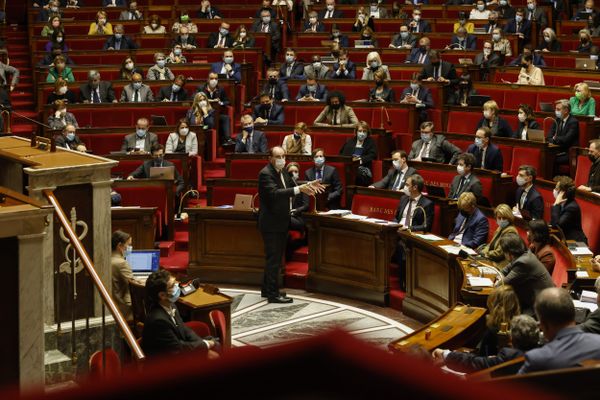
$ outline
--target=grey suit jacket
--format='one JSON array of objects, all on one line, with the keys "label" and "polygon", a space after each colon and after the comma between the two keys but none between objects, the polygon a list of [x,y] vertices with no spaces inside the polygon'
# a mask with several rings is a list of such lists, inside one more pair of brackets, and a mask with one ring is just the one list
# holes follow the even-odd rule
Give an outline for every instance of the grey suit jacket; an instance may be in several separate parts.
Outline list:
[{"label": "grey suit jacket", "polygon": [[[396,181],[397,177],[400,173],[400,171],[394,168],[390,168],[387,175],[381,180],[373,184],[374,187],[380,189],[385,189],[392,190],[393,186]],[[399,183],[398,190],[400,190],[403,188],[407,178],[414,174],[418,173],[413,167],[409,167]]]},{"label": "grey suit jacket", "polygon": [[326,66],[322,65],[318,72],[315,69],[311,64],[304,66],[304,75],[307,76],[312,74],[313,76],[314,74],[317,79],[329,79],[332,73],[330,68]]},{"label": "grey suit jacket", "polygon": [[[143,84],[139,90],[139,102],[154,102],[154,96],[149,86]],[[123,88],[120,101],[123,102],[131,102],[134,97],[135,91],[131,83]]]},{"label": "grey suit jacket", "polygon": [[[454,163],[455,159],[461,152],[459,148],[446,140],[444,136],[439,134],[435,134],[432,139],[429,145],[429,158],[433,158],[438,162],[443,163],[447,162]],[[408,156],[409,161],[418,157],[420,153],[424,143],[421,139],[419,139],[413,142],[411,150]]]},{"label": "grey suit jacket", "polygon": [[0,62],[0,84],[4,84],[9,85],[9,84],[7,80],[7,73],[12,75],[10,86],[15,86],[18,84],[20,73],[18,69]]},{"label": "grey suit jacket", "polygon": [[59,130],[64,128],[68,124],[74,125],[77,129],[79,127],[77,121],[75,117],[72,113],[68,112],[64,115],[64,119],[60,117],[58,118],[54,115],[48,116],[48,124],[51,129]]},{"label": "grey suit jacket", "polygon": [[[107,81],[99,81],[99,95],[101,102],[112,102],[116,99],[113,87],[111,82]],[[86,101],[91,102],[92,100],[92,88],[89,82],[87,82],[80,86],[80,98],[82,102]]]},{"label": "grey suit jacket", "polygon": [[463,193],[467,192],[471,192],[479,199],[482,195],[482,185],[478,178],[471,173],[468,178],[466,178],[465,182],[459,190],[458,190],[461,177],[459,174],[454,177],[450,187],[450,191],[447,198],[456,199]]},{"label": "grey suit jacket", "polygon": [[[135,149],[137,136],[136,137],[136,133],[131,133],[133,134],[126,135],[122,144],[121,151],[130,151]],[[158,139],[156,134],[147,131],[145,138],[144,152],[149,152],[153,144],[158,143]]]}]

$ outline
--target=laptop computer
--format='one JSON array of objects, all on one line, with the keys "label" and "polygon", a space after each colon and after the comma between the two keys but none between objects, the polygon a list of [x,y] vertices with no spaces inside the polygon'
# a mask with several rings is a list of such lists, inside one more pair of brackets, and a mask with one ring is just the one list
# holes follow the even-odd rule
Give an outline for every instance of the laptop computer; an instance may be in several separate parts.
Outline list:
[{"label": "laptop computer", "polygon": [[470,95],[468,99],[468,102],[469,106],[483,106],[484,103],[491,100],[491,97],[487,95]]},{"label": "laptop computer", "polygon": [[164,179],[173,180],[175,179],[174,168],[173,166],[169,166],[165,167],[150,167],[150,172],[149,170],[150,175],[149,178],[152,179]]},{"label": "laptop computer", "polygon": [[528,129],[527,132],[527,136],[529,140],[537,142],[541,142],[544,143],[546,139],[544,130],[540,129]]},{"label": "laptop computer", "polygon": [[130,266],[135,277],[136,276],[145,276],[149,274],[158,270],[160,261],[160,250],[133,250],[126,258],[127,262]]},{"label": "laptop computer", "polygon": [[168,124],[166,119],[165,116],[151,115],[151,119],[152,125],[157,126],[167,126]]},{"label": "laptop computer", "polygon": [[596,62],[592,60],[589,58],[576,58],[575,63],[576,69],[589,70],[596,70]]},{"label": "laptop computer", "polygon": [[447,197],[446,196],[444,188],[439,186],[426,185],[428,196],[433,196],[443,198]]},{"label": "laptop computer", "polygon": [[541,111],[546,112],[554,112],[554,106],[552,103],[540,102],[539,105]]},{"label": "laptop computer", "polygon": [[251,210],[252,208],[252,200],[253,196],[252,195],[244,194],[236,194],[233,207],[234,210]]},{"label": "laptop computer", "polygon": [[362,40],[358,39],[360,40],[354,40],[354,47],[357,48],[368,48],[373,47],[372,40]]}]

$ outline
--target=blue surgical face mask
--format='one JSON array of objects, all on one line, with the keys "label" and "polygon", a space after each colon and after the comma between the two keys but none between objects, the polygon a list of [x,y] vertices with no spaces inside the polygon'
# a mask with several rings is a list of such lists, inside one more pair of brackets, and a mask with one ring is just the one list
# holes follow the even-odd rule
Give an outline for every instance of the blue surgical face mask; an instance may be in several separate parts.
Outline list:
[{"label": "blue surgical face mask", "polygon": [[147,130],[138,128],[137,130],[136,128],[136,135],[141,138],[145,136],[146,132],[146,131]]},{"label": "blue surgical face mask", "polygon": [[478,137],[476,137],[475,140],[475,145],[480,148],[483,146],[483,139]]},{"label": "blue surgical face mask", "polygon": [[179,283],[175,283],[172,289],[172,291],[169,295],[169,302],[174,303],[178,300],[181,294],[181,290],[179,286]]},{"label": "blue surgical face mask", "polygon": [[500,228],[502,229],[506,228],[509,224],[509,221],[504,219],[497,219],[497,223]]},{"label": "blue surgical face mask", "polygon": [[409,37],[409,33],[407,32],[400,32],[400,37],[403,39],[407,39]]},{"label": "blue surgical face mask", "polygon": [[519,15],[515,16],[516,23],[517,22],[521,22],[523,17]]},{"label": "blue surgical face mask", "polygon": [[429,143],[432,139],[432,135],[423,133],[421,133],[421,140],[426,143]]},{"label": "blue surgical face mask", "polygon": [[364,141],[366,139],[367,135],[367,133],[362,131],[358,131],[360,132],[357,132],[357,139],[360,141]]},{"label": "blue surgical face mask", "polygon": [[133,250],[132,246],[131,245],[127,245],[125,249],[124,258],[127,259],[131,254]]},{"label": "blue surgical face mask", "polygon": [[182,88],[179,85],[175,84],[173,84],[172,87],[172,91],[175,92],[179,91]]},{"label": "blue surgical face mask", "polygon": [[562,119],[562,112],[557,110],[555,110],[555,113],[556,117]]},{"label": "blue surgical face mask", "polygon": [[220,33],[223,37],[224,36],[228,35],[229,31],[226,29],[222,28],[220,29]]},{"label": "blue surgical face mask", "polygon": [[115,35],[114,35],[117,40],[121,40],[123,36],[123,35],[119,33],[115,33]]},{"label": "blue surgical face mask", "polygon": [[419,87],[420,86],[416,83],[412,83],[410,84],[411,90],[416,91]]},{"label": "blue surgical face mask", "polygon": [[164,68],[165,64],[166,64],[165,60],[158,60],[156,63],[159,68]]},{"label": "blue surgical face mask", "polygon": [[232,64],[234,60],[234,58],[229,56],[228,57],[224,57],[224,62],[227,64]]},{"label": "blue surgical face mask", "polygon": [[314,162],[317,167],[321,167],[324,163],[325,161],[325,157],[323,156],[317,156],[315,157],[314,158]]},{"label": "blue surgical face mask", "polygon": [[67,133],[66,137],[69,142],[70,140],[70,142],[75,140],[75,133],[70,133],[72,132],[68,133]]},{"label": "blue surgical face mask", "polygon": [[135,89],[139,90],[142,86],[142,83],[140,82],[134,82],[133,85],[134,89]]},{"label": "blue surgical face mask", "polygon": [[174,55],[179,56],[182,54],[182,50],[178,48],[173,50]]},{"label": "blue surgical face mask", "polygon": [[275,166],[277,170],[282,170],[285,166],[286,162],[285,158],[277,158],[275,161]]}]

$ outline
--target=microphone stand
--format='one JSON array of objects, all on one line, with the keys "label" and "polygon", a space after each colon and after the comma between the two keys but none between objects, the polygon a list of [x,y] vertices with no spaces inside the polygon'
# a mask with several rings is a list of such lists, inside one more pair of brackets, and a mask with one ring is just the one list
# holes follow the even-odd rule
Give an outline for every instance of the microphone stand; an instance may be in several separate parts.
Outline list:
[{"label": "microphone stand", "polygon": [[[546,120],[549,119],[551,119],[556,126],[558,125],[556,119],[552,117],[548,116],[543,119],[543,124],[542,128],[544,128]],[[554,135],[555,135],[559,132],[557,132],[555,130]]]},{"label": "microphone stand", "polygon": [[[9,107],[0,104],[0,114],[8,114],[7,125],[7,129],[6,133],[12,133],[11,128],[10,115],[14,114],[17,116],[44,128],[51,129],[51,127],[43,123],[28,117],[13,110]],[[36,138],[36,133],[32,131],[32,146],[36,145],[35,144]]]}]

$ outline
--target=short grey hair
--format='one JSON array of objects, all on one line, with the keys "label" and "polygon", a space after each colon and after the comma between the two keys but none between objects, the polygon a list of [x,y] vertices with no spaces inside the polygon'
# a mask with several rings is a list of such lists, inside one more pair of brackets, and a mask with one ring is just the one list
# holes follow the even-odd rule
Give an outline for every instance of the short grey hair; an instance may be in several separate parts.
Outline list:
[{"label": "short grey hair", "polygon": [[560,99],[555,102],[555,105],[561,104],[562,108],[566,108],[569,112],[571,111],[571,107],[569,101],[570,100],[564,99]]},{"label": "short grey hair", "polygon": [[93,79],[100,75],[100,73],[96,70],[90,70],[88,73],[88,79]]},{"label": "short grey hair", "polygon": [[538,347],[540,340],[540,333],[537,320],[528,315],[523,314],[513,317],[510,323],[511,328],[510,332],[512,341],[512,347],[525,352],[531,349]]}]

